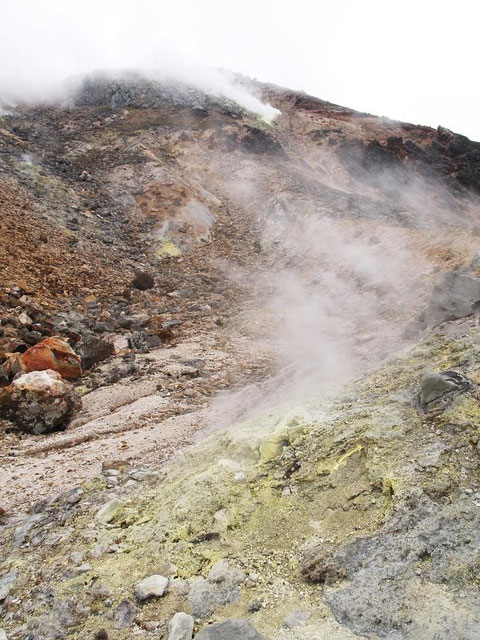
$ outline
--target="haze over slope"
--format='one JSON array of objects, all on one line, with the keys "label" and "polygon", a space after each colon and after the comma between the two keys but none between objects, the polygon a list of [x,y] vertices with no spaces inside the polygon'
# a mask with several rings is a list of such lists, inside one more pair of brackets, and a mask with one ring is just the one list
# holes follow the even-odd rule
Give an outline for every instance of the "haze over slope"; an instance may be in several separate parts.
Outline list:
[{"label": "haze over slope", "polygon": [[298,0],[293,11],[290,2],[244,0],[241,11],[231,12],[221,0],[205,0],[202,4],[186,0],[143,0],[139,3],[128,0],[72,0],[67,3],[57,0],[18,0],[3,7],[0,43],[0,93],[8,87],[32,96],[32,91],[46,92],[68,76],[103,68],[158,68],[180,80],[209,79],[211,67],[229,69],[371,113],[435,127],[442,125],[480,141],[477,108],[480,98],[478,84],[473,81],[477,56],[476,29],[480,16],[477,4],[468,0],[459,0],[454,7],[445,0],[385,4],[382,0],[323,2]]},{"label": "haze over slope", "polygon": [[[2,385],[11,382],[32,346],[51,336],[61,336],[82,360],[83,372],[73,383],[84,405],[64,431],[38,435],[22,433],[15,421],[2,420],[2,509],[6,510],[2,561],[9,580],[2,610],[10,638],[84,637],[106,628],[113,638],[127,639],[134,632],[153,638],[174,613],[188,609],[203,626],[209,618],[248,617],[275,640],[296,637],[281,622],[295,605],[314,616],[302,637],[371,638],[434,637],[435,623],[405,600],[417,591],[432,617],[441,602],[453,612],[459,588],[467,600],[438,637],[462,629],[469,640],[479,608],[470,577],[479,555],[474,548],[478,406],[472,298],[462,320],[434,331],[424,308],[441,271],[460,270],[475,292],[479,266],[470,260],[479,243],[480,145],[441,127],[435,129],[374,117],[302,93],[232,75],[226,91],[148,73],[107,71],[82,77],[63,99],[10,104],[0,117],[0,266],[3,285],[0,296]],[[414,397],[422,368],[459,369],[447,382],[448,398],[459,402],[431,423]],[[170,578],[166,597],[133,604],[133,582],[154,572]],[[193,440],[224,427],[229,428],[184,452],[159,473],[166,459]],[[110,520],[94,514],[113,497],[118,500]],[[443,517],[449,538],[433,535]],[[382,601],[380,618],[370,603]],[[416,550],[407,553],[411,530]],[[390,597],[379,597],[384,581]]]}]

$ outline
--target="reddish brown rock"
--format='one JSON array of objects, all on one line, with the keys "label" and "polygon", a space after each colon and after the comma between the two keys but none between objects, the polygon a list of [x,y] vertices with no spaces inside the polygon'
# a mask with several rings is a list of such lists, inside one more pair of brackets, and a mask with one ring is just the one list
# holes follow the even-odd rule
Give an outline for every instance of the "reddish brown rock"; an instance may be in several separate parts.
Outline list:
[{"label": "reddish brown rock", "polygon": [[41,371],[49,369],[56,371],[65,379],[74,379],[79,377],[82,373],[81,361],[79,356],[73,351],[68,343],[59,337],[48,337],[25,351],[20,358],[21,367],[24,372]]},{"label": "reddish brown rock", "polygon": [[142,271],[137,271],[132,281],[132,286],[139,290],[146,290],[151,289],[154,285],[154,278],[150,273]]}]

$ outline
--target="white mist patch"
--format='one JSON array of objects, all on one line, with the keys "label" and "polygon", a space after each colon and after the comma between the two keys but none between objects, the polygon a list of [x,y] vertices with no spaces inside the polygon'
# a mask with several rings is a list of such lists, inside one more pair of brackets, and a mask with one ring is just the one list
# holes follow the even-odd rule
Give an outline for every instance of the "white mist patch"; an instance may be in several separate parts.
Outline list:
[{"label": "white mist patch", "polygon": [[140,10],[135,3],[115,3],[111,0],[105,0],[101,7],[94,0],[75,1],[67,8],[62,0],[51,0],[47,3],[36,3],[26,0],[20,0],[9,8],[9,18],[5,16],[4,23],[9,25],[0,38],[0,108],[28,101],[53,101],[64,97],[66,79],[87,75],[102,69],[120,75],[127,69],[157,80],[162,78],[187,84],[210,95],[230,99],[270,124],[280,112],[269,104],[265,104],[246,87],[236,82],[234,74],[217,68],[210,62],[204,63],[186,36],[182,19],[176,24],[168,21],[168,9],[164,3],[149,2]]},{"label": "white mist patch", "polygon": [[262,120],[270,124],[273,120],[281,114],[280,110],[267,103],[263,103],[255,96],[244,87],[235,83],[232,74],[218,70],[213,70],[217,73],[211,73],[205,77],[206,83],[200,82],[200,77],[193,81],[200,84],[197,85],[208,94],[225,97],[237,103],[247,110],[260,116]]},{"label": "white mist patch", "polygon": [[172,79],[189,84],[209,95],[226,98],[236,103],[248,111],[258,115],[261,119],[270,124],[281,112],[268,103],[264,103],[244,86],[236,82],[234,74],[226,70],[203,67],[198,65],[189,65],[176,63],[176,67],[165,74],[161,68],[152,73],[152,79]]}]

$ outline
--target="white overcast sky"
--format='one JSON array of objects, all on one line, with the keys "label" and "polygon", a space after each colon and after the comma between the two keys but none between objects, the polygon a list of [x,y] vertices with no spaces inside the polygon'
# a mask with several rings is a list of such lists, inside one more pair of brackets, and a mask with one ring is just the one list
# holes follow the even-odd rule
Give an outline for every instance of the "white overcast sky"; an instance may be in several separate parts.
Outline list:
[{"label": "white overcast sky", "polygon": [[172,72],[179,68],[222,67],[306,92],[342,105],[397,119],[434,126],[440,124],[480,141],[479,97],[479,33],[480,3],[475,0],[382,0],[233,0],[2,0],[0,32],[0,92],[13,88],[25,91],[47,87],[68,75],[99,68],[157,66]]}]

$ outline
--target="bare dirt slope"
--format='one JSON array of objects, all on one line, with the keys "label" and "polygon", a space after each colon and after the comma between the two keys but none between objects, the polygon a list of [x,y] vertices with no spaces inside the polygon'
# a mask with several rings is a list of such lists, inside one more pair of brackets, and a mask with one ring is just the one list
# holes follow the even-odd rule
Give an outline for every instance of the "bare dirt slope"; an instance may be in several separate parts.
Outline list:
[{"label": "bare dirt slope", "polygon": [[[249,87],[282,111],[271,125],[227,101],[214,99],[182,86],[157,86],[139,79],[127,81],[96,80],[84,85],[68,105],[24,105],[0,116],[0,271],[2,275],[0,356],[4,359],[49,335],[63,335],[77,350],[92,337],[115,335],[129,339],[125,350],[91,365],[76,383],[85,406],[64,433],[35,436],[20,434],[12,423],[3,422],[1,440],[2,507],[14,512],[60,488],[71,487],[99,472],[102,462],[115,460],[133,465],[158,464],[205,425],[211,429],[210,400],[220,391],[250,389],[234,397],[237,415],[265,402],[265,389],[279,393],[308,384],[329,385],[382,361],[405,346],[404,327],[420,309],[438,271],[467,264],[476,245],[478,145],[452,133],[376,118],[276,87],[256,85]],[[154,287],[141,292],[131,284],[138,270],[153,275]],[[279,371],[283,374],[255,391],[256,382]],[[23,311],[33,320],[27,327],[19,319]]]}]

